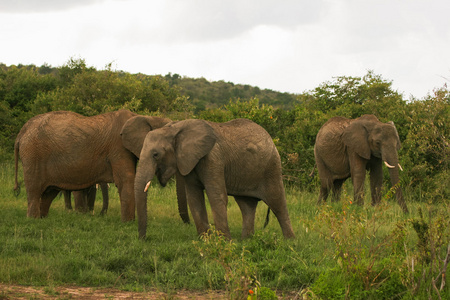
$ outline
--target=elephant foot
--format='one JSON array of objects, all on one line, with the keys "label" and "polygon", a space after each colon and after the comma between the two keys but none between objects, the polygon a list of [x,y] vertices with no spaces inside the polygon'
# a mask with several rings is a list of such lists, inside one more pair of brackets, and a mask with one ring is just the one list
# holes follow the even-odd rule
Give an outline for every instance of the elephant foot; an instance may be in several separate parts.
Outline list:
[{"label": "elephant foot", "polygon": [[254,233],[255,232],[250,232],[244,233],[244,231],[241,235],[241,239],[243,240],[253,237]]},{"label": "elephant foot", "polygon": [[185,224],[190,224],[190,220],[189,215],[188,213],[181,213],[180,211],[180,216],[182,220]]}]

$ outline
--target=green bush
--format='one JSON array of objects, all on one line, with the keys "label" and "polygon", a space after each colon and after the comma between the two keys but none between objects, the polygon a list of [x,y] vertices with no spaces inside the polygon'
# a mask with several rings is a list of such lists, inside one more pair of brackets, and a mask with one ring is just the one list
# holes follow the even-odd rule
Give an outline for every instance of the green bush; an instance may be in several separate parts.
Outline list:
[{"label": "green bush", "polygon": [[[366,114],[374,114],[383,122],[394,121],[403,146],[398,155],[405,171],[401,175],[402,187],[419,201],[424,198],[431,198],[435,201],[448,201],[450,194],[450,186],[439,183],[449,181],[450,148],[448,139],[450,132],[450,91],[444,86],[423,99],[406,99],[392,88],[393,83],[370,71],[362,77],[341,76],[325,82],[313,90],[297,95],[291,95],[219,81],[211,83],[204,79],[192,79],[169,74],[165,76],[149,76],[112,70],[110,63],[102,71],[86,65],[85,60],[70,58],[66,64],[57,68],[46,66],[10,66],[0,65],[0,161],[7,161],[12,158],[14,140],[22,125],[34,115],[54,110],[71,110],[88,116],[124,108],[143,114],[154,114],[167,116],[175,120],[190,118],[199,118],[217,122],[224,122],[237,118],[247,118],[257,123],[267,130],[274,140],[281,157],[285,182],[311,192],[318,185],[313,150],[317,132],[328,119],[334,116],[353,118]],[[385,172],[385,182],[389,181],[388,172]]]}]

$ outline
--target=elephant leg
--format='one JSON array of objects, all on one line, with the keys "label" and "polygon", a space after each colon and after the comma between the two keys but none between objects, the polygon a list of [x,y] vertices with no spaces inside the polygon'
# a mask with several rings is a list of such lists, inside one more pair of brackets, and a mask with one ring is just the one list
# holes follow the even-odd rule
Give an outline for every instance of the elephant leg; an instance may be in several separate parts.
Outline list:
[{"label": "elephant leg", "polygon": [[78,191],[73,191],[74,200],[75,208],[76,211],[84,213],[88,211],[87,196],[87,190],[80,190]]},{"label": "elephant leg", "polygon": [[122,159],[124,160],[117,161],[112,165],[114,181],[118,189],[119,194],[120,198],[121,210],[121,219],[123,222],[135,220],[135,204],[134,185],[135,173],[136,173],[134,161],[130,159]]},{"label": "elephant leg", "polygon": [[[274,203],[268,204],[271,202],[273,202],[273,199],[272,201],[266,202],[276,217],[281,227],[282,231],[283,234],[285,238],[294,238],[295,236],[290,220],[287,210],[287,206],[286,203]],[[276,202],[280,201],[280,199],[277,199]]]},{"label": "elephant leg", "polygon": [[121,207],[121,217],[122,221],[129,221],[134,220],[135,216],[135,210],[134,187],[134,179],[131,180],[128,180],[122,184],[122,185],[119,189],[119,185],[118,188],[120,197]]},{"label": "elephant leg", "polygon": [[41,196],[45,190],[46,189],[43,190],[41,186],[38,185],[37,180],[27,180],[27,177],[25,177],[25,185],[27,197],[27,217],[38,218],[40,218],[40,204]]},{"label": "elephant leg", "polygon": [[95,203],[97,189],[95,184],[87,189],[86,190],[86,194],[88,210],[93,212]]},{"label": "elephant leg", "polygon": [[340,200],[342,190],[342,186],[345,181],[345,179],[337,179],[333,182],[333,186],[332,190],[333,194],[332,198],[332,202],[336,202]]},{"label": "elephant leg", "polygon": [[103,202],[102,211],[101,209],[100,215],[103,215],[107,213],[108,208],[109,204],[109,200],[108,185],[107,183],[101,183],[100,186],[102,193]]},{"label": "elephant leg", "polygon": [[238,196],[234,196],[235,199],[240,208],[242,215],[243,225],[241,237],[243,239],[250,237],[254,234],[254,227],[256,210],[258,203],[259,199],[251,197]]},{"label": "elephant leg", "polygon": [[214,182],[214,186],[206,186],[205,188],[210,204],[215,226],[217,230],[224,234],[225,237],[231,239],[231,236],[228,224],[227,213],[228,196],[226,192],[225,181],[221,182],[222,183]]},{"label": "elephant leg", "polygon": [[186,196],[196,228],[199,235],[207,232],[209,228],[209,224],[207,212],[205,202],[205,198],[204,193],[202,188],[196,185],[186,184]]},{"label": "elephant leg", "polygon": [[370,183],[371,193],[372,205],[376,205],[380,203],[381,201],[381,190],[383,178],[382,165],[382,160],[377,158],[372,160],[369,165],[369,169]]},{"label": "elephant leg", "polygon": [[350,167],[352,180],[354,191],[354,202],[359,205],[364,205],[364,184],[366,173],[366,163],[368,162],[360,158],[354,153],[353,156],[350,160]]},{"label": "elephant leg", "polygon": [[317,201],[318,204],[324,203],[328,197],[329,191],[329,187],[327,186],[321,185],[319,193],[319,197]]},{"label": "elephant leg", "polygon": [[185,182],[183,176],[177,172],[176,175],[176,188],[178,204],[178,208],[179,214],[184,223],[189,224],[190,222],[187,203],[186,194]]},{"label": "elephant leg", "polygon": [[317,202],[318,206],[319,205],[327,200],[329,193],[331,187],[333,183],[332,179],[332,175],[328,170],[326,166],[319,160],[316,161],[319,176],[320,180],[320,187],[319,196]]},{"label": "elephant leg", "polygon": [[64,198],[65,204],[65,208],[68,210],[72,210],[71,199],[71,191],[65,190],[63,191],[62,191]]},{"label": "elephant leg", "polygon": [[269,207],[273,212],[277,219],[281,227],[283,234],[285,238],[294,238],[295,236],[290,220],[287,207],[284,188],[282,181],[277,182],[268,182],[266,185],[266,191],[265,199],[262,199]]},{"label": "elephant leg", "polygon": [[47,190],[42,194],[40,206],[40,217],[42,218],[47,216],[48,214],[49,208],[51,204],[54,199],[58,195],[59,191],[58,190],[50,189],[51,190]]},{"label": "elephant leg", "polygon": [[30,192],[27,192],[28,195],[27,200],[28,200],[27,217],[39,218],[40,216],[40,196],[36,196],[36,194],[30,194]]},{"label": "elephant leg", "polygon": [[329,172],[322,169],[322,172],[320,168],[319,170],[320,186],[319,197],[317,202],[320,206],[320,204],[326,202],[329,195],[330,190],[333,185],[332,174]]}]

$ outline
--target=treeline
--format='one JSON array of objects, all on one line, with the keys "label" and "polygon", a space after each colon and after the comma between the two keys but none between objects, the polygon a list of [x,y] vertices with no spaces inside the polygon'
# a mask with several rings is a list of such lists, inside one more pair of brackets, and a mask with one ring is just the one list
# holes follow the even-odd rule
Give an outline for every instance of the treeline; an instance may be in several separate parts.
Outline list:
[{"label": "treeline", "polygon": [[164,115],[174,120],[189,118],[199,118],[221,122],[237,118],[248,118],[263,126],[272,136],[282,157],[283,171],[286,181],[304,189],[317,187],[317,176],[309,176],[314,170],[314,157],[313,150],[316,134],[323,123],[331,117],[336,116],[355,118],[365,114],[375,114],[382,122],[395,121],[402,145],[399,155],[404,171],[401,177],[403,188],[410,190],[414,198],[419,200],[450,200],[450,173],[449,169],[450,155],[449,135],[450,131],[450,91],[444,86],[423,99],[406,99],[391,87],[393,83],[370,71],[362,77],[338,77],[322,84],[313,90],[297,95],[264,90],[254,87],[222,82],[209,82],[204,79],[193,79],[170,74],[163,76],[151,76],[111,70],[111,65],[102,70],[87,66],[85,61],[70,59],[65,65],[56,68],[49,66],[10,66],[0,65],[0,160],[12,159],[14,139],[22,126],[33,115],[56,110],[69,110],[88,116],[124,108],[142,114]]},{"label": "treeline", "polygon": [[235,84],[231,82],[220,81],[210,82],[203,78],[194,78],[182,77],[177,74],[173,74],[169,73],[163,77],[169,82],[170,86],[179,86],[181,95],[189,97],[190,101],[195,107],[195,112],[213,108],[218,108],[227,104],[232,99],[243,99],[258,98],[260,104],[271,105],[278,108],[289,109],[293,109],[297,101],[297,96],[290,93],[282,93],[267,89],[262,90],[258,87],[254,87],[249,85]]}]

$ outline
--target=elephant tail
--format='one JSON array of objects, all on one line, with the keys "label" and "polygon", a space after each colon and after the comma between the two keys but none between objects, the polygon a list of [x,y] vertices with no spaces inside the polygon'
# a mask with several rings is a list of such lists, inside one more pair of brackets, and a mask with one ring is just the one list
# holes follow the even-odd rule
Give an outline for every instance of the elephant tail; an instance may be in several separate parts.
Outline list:
[{"label": "elephant tail", "polygon": [[16,141],[14,147],[15,165],[15,178],[14,193],[16,197],[19,196],[20,192],[20,184],[18,181],[18,169],[19,151],[19,141]]},{"label": "elephant tail", "polygon": [[268,224],[270,219],[270,207],[268,207],[268,208],[265,221],[264,223],[264,227],[265,229]]},{"label": "elephant tail", "polygon": [[317,168],[317,164],[314,164],[314,165],[309,175],[309,177],[314,178],[315,174],[315,169]]}]

